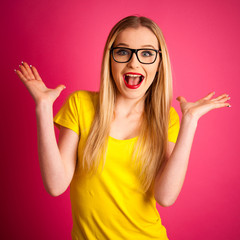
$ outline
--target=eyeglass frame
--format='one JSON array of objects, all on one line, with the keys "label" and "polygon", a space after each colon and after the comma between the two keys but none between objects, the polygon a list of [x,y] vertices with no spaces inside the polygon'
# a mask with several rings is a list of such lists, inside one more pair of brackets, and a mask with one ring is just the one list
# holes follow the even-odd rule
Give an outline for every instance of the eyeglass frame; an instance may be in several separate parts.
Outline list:
[{"label": "eyeglass frame", "polygon": [[[141,64],[152,64],[156,61],[158,53],[160,53],[160,57],[161,56],[161,52],[163,51],[159,50],[146,48],[138,49],[133,49],[125,47],[112,47],[110,50],[110,52],[115,62],[120,63],[126,63],[130,61],[132,59],[133,53],[135,53],[138,60]],[[140,51],[141,50],[151,50],[155,52],[156,52],[155,60],[153,62],[149,63],[144,63],[140,61],[138,55],[138,51]],[[116,49],[127,49],[131,51],[131,55],[128,61],[122,62],[117,61],[114,57],[113,50]]]}]

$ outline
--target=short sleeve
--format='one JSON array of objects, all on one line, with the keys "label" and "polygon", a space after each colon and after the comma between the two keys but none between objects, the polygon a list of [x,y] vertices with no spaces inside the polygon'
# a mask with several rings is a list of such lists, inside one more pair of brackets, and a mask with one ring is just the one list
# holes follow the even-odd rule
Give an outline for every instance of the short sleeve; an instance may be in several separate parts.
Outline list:
[{"label": "short sleeve", "polygon": [[170,109],[169,115],[170,113],[169,119],[168,136],[168,141],[175,143],[176,143],[180,127],[179,117],[177,112],[176,111],[172,106]]},{"label": "short sleeve", "polygon": [[70,129],[77,133],[79,135],[80,135],[79,116],[80,99],[79,98],[76,91],[75,93],[70,94],[66,101],[65,101],[63,105],[55,116],[53,120],[56,127],[59,128],[60,128],[60,124],[62,126]]}]

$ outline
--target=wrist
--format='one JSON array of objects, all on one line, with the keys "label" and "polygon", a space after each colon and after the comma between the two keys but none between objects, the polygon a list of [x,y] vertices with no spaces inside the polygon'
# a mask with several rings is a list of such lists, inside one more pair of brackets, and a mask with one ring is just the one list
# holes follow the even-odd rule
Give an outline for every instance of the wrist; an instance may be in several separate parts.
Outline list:
[{"label": "wrist", "polygon": [[193,126],[197,127],[198,121],[199,119],[195,116],[191,114],[187,113],[183,115],[182,116],[182,120],[180,121],[189,125],[193,125]]},{"label": "wrist", "polygon": [[36,106],[35,110],[37,114],[43,112],[47,112],[52,111],[53,104],[47,101],[43,101],[45,100],[41,101],[37,103],[36,102]]}]

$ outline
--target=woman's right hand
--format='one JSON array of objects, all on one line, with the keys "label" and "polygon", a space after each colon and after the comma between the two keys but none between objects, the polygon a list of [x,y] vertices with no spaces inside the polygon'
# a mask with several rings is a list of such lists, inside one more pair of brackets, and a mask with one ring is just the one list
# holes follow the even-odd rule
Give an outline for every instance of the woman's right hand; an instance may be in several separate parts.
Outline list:
[{"label": "woman's right hand", "polygon": [[43,102],[51,104],[55,103],[54,102],[60,94],[62,90],[66,88],[64,85],[60,85],[54,89],[50,89],[46,87],[46,86],[42,80],[37,70],[34,66],[29,67],[29,66],[26,62],[22,62],[22,65],[19,65],[20,70],[15,70],[15,71],[28,90],[32,96],[36,104],[37,105]]}]

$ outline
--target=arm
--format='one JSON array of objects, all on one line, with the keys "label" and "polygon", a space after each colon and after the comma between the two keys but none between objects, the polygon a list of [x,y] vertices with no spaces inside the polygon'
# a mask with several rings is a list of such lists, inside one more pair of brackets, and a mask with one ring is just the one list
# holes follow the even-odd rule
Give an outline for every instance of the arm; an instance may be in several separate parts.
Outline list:
[{"label": "arm", "polygon": [[56,89],[48,89],[43,82],[35,67],[30,67],[26,62],[22,62],[22,65],[18,65],[21,71],[15,69],[15,71],[32,96],[36,104],[37,131],[38,145],[38,153],[41,172],[44,185],[47,192],[53,196],[59,195],[65,191],[71,181],[76,165],[76,157],[77,145],[79,137],[76,133],[69,129],[60,128],[59,141],[58,145],[55,136],[53,120],[53,114],[52,107],[54,102],[61,92],[65,87],[63,85],[59,85]]},{"label": "arm", "polygon": [[197,125],[196,121],[186,118],[182,118],[179,132],[178,137],[176,144],[169,142],[168,151],[168,159],[163,171],[158,173],[155,183],[155,187],[154,191],[156,200],[160,205],[165,207],[169,206],[173,204],[177,198],[181,190],[185,177],[188,165],[189,157],[192,144]]},{"label": "arm", "polygon": [[187,102],[183,97],[179,97],[183,117],[181,123],[178,138],[176,144],[169,142],[167,157],[168,159],[164,167],[158,174],[155,180],[154,191],[154,195],[156,200],[160,205],[165,207],[170,206],[175,202],[181,190],[185,177],[186,173],[192,144],[195,132],[197,127],[198,121],[201,116],[205,114],[209,111],[213,109],[222,107],[229,106],[229,103],[224,103],[229,99],[227,95],[224,94],[214,99],[210,99],[215,93],[211,93],[204,98],[199,100],[194,103]]},{"label": "arm", "polygon": [[57,145],[55,136],[52,111],[52,107],[48,105],[41,105],[36,108],[37,124],[38,150],[39,161],[41,173],[45,189],[50,195],[55,196],[61,195],[66,190],[70,183],[72,179],[75,170],[77,155],[77,149],[79,137],[75,132],[65,127],[61,127],[59,135],[59,140]]}]

